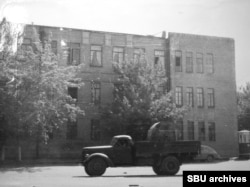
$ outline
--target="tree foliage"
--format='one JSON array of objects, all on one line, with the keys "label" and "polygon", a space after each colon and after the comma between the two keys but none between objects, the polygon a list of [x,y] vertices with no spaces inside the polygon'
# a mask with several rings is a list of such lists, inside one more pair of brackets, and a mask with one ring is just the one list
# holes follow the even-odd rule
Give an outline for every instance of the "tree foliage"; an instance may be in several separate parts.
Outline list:
[{"label": "tree foliage", "polygon": [[[68,87],[78,87],[82,86],[81,80],[76,77],[82,66],[63,66],[51,49],[51,39],[50,34],[44,41],[40,41],[38,31],[33,27],[31,39],[31,45],[23,47],[22,42],[23,37],[22,32],[17,32],[16,36],[12,34],[13,25],[5,20],[2,20],[0,31],[1,33],[1,54],[2,58],[0,64],[0,79],[4,84],[1,86],[0,91],[1,115],[4,116],[6,123],[5,130],[10,135],[20,136],[23,135],[34,135],[41,138],[47,142],[48,137],[48,133],[60,127],[68,121],[75,121],[78,115],[82,115],[83,111],[76,105],[76,100],[70,97],[67,91]],[[17,45],[16,52],[13,47],[16,43]]]},{"label": "tree foliage", "polygon": [[245,86],[240,88],[237,95],[238,105],[238,122],[239,130],[250,130],[250,83],[246,83],[246,85]]},{"label": "tree foliage", "polygon": [[117,77],[117,81],[114,86],[114,94],[113,102],[102,110],[102,118],[107,125],[105,126],[108,130],[113,132],[114,134],[119,133],[124,133],[124,127],[132,125],[150,126],[155,121],[163,121],[176,119],[182,117],[185,111],[185,107],[177,108],[173,101],[171,92],[167,92],[167,78],[164,67],[161,63],[156,64],[148,61],[142,52],[139,59],[135,60],[129,60],[127,59],[121,62],[113,62],[113,67]]}]

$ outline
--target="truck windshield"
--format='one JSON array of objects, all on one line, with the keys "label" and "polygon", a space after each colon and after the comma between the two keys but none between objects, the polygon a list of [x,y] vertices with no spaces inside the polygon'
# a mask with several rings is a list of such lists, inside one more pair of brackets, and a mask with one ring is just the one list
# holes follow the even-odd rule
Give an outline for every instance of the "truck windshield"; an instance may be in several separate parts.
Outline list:
[{"label": "truck windshield", "polygon": [[117,138],[112,138],[111,143],[110,143],[113,147],[117,142],[118,141]]}]

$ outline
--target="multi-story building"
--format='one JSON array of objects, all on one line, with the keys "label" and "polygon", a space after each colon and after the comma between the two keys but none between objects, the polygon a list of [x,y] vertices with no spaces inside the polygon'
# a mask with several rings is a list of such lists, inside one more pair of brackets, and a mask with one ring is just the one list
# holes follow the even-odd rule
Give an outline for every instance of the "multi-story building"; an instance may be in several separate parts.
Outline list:
[{"label": "multi-story building", "polygon": [[169,56],[171,85],[171,89],[175,91],[175,100],[177,105],[188,105],[192,108],[185,117],[182,123],[184,135],[183,135],[184,139],[190,139],[201,140],[203,144],[211,145],[213,147],[222,155],[236,156],[238,152],[237,133],[237,111],[236,94],[234,40],[229,38],[194,35],[174,33],[169,33],[167,44],[167,48]]},{"label": "multi-story building", "polygon": [[[234,51],[234,39],[226,38],[176,33],[169,33],[167,39],[163,33],[163,37],[146,36],[129,34],[63,28],[40,26],[36,26],[41,36],[46,36],[46,33],[52,33],[52,49],[58,56],[62,64],[67,65],[85,64],[80,76],[85,80],[85,84],[81,89],[73,88],[69,88],[69,93],[73,97],[77,98],[78,105],[85,110],[85,116],[79,118],[76,124],[66,127],[65,141],[75,139],[86,144],[97,144],[103,141],[102,133],[100,129],[101,122],[99,116],[98,109],[100,105],[112,102],[114,85],[116,81],[116,77],[112,67],[112,61],[121,61],[126,58],[130,59],[137,58],[139,51],[143,51],[149,63],[164,63],[169,81],[168,87],[173,91],[176,104],[180,106],[187,105],[191,108],[184,118],[178,125],[180,133],[179,139],[190,140],[200,140],[204,144],[210,145],[216,149],[222,156],[235,156],[238,154],[237,131],[237,113]],[[30,27],[26,27],[24,38],[24,45],[28,45],[31,41],[30,34]],[[67,51],[64,50],[67,45]]]}]

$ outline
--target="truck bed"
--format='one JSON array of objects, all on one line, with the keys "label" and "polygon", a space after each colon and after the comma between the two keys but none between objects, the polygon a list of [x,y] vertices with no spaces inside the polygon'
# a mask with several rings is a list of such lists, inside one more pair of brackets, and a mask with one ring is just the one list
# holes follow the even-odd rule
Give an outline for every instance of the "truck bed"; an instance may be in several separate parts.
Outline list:
[{"label": "truck bed", "polygon": [[185,155],[189,154],[190,155],[195,155],[199,153],[200,151],[200,141],[184,141],[164,142],[157,142],[145,141],[135,142],[135,155],[138,157],[151,157],[153,153],[154,154],[168,155],[167,154]]}]

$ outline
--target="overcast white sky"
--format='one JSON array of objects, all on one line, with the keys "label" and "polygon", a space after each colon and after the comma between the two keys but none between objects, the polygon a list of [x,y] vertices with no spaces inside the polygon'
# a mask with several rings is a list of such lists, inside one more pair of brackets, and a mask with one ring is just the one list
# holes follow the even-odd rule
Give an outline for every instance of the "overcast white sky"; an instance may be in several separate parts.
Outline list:
[{"label": "overcast white sky", "polygon": [[235,38],[236,71],[237,83],[238,86],[243,85],[250,80],[250,0],[0,0],[0,18],[5,17],[10,21],[21,23],[31,23],[43,25],[69,27],[85,29],[126,33],[146,35],[153,35],[160,36],[162,31],[171,32],[176,32],[217,36]]}]

